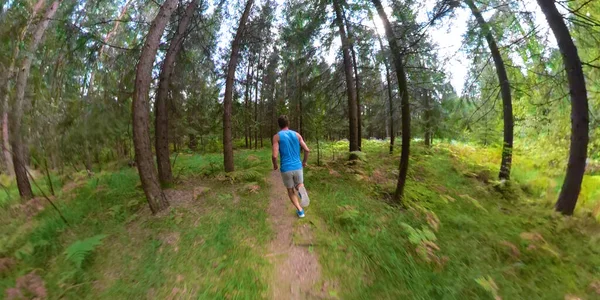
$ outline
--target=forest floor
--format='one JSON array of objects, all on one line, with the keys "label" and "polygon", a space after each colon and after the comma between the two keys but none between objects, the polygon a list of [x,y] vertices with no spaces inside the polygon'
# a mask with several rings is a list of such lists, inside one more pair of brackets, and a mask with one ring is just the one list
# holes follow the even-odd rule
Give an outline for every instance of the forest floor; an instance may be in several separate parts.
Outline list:
[{"label": "forest floor", "polygon": [[342,153],[348,144],[341,142],[322,147],[318,165],[315,144],[305,179],[311,199],[306,218],[297,220],[278,173],[271,170],[269,150],[237,151],[235,157],[236,173],[222,173],[222,155],[178,154],[174,168],[179,184],[166,192],[171,201],[170,209],[155,216],[150,215],[135,169],[115,164],[89,178],[82,172],[53,177],[57,194],[54,200],[71,225],[66,225],[41,197],[27,204],[18,204],[15,187],[10,187],[0,204],[0,298],[22,294],[52,299],[479,299],[600,299],[600,225],[595,218],[600,207],[599,174],[586,175],[577,215],[566,219],[551,211],[561,180],[525,155],[515,153],[512,183],[507,185],[494,181],[500,150],[439,143],[429,150],[417,142],[413,147],[404,205],[392,204],[389,196],[394,189],[399,153],[388,155],[385,142],[365,141],[360,161],[350,164]]}]

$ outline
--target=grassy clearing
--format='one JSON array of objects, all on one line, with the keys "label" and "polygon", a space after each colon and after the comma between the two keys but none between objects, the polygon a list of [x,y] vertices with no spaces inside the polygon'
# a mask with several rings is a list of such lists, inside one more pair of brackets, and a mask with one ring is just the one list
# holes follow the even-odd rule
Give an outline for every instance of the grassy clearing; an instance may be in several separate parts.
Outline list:
[{"label": "grassy clearing", "polygon": [[[306,177],[313,201],[308,214],[317,217],[313,222],[318,241],[317,251],[328,280],[337,280],[342,299],[492,299],[496,295],[506,299],[563,299],[568,293],[589,299],[599,296],[593,288],[600,279],[600,230],[597,223],[587,216],[585,209],[579,211],[577,218],[565,219],[552,213],[550,204],[529,192],[534,170],[519,169],[517,163],[526,158],[516,155],[515,176],[517,184],[500,189],[495,187],[496,160],[491,151],[480,151],[463,146],[438,145],[429,151],[418,144],[414,147],[406,193],[407,209],[388,205],[387,196],[394,188],[398,157],[386,155],[386,146],[371,141],[365,148],[365,162],[355,166],[344,165],[343,161],[331,162],[324,167],[315,167],[308,171]],[[520,187],[522,177],[531,176],[530,181],[523,181],[524,191]]]},{"label": "grassy clearing", "polygon": [[[66,226],[51,209],[47,209],[29,221],[22,215],[12,212],[11,221],[13,231],[4,231],[0,257],[12,258],[18,264],[0,278],[0,294],[4,296],[7,289],[15,286],[16,279],[34,270],[44,281],[50,298],[89,299],[192,298],[209,299],[222,298],[266,298],[270,267],[263,257],[264,249],[272,234],[267,222],[268,192],[263,176],[257,177],[256,173],[265,174],[268,170],[269,155],[264,153],[240,152],[236,154],[236,176],[225,176],[214,163],[220,160],[220,155],[179,155],[175,168],[181,182],[170,210],[158,216],[150,216],[141,190],[136,170],[127,168],[114,172],[103,172],[70,192],[60,196],[57,202],[71,226]],[[73,250],[73,244],[98,235],[104,236],[101,243],[87,250]],[[78,251],[84,261],[79,265],[64,254],[70,251]],[[204,188],[198,200],[193,200],[194,190],[200,186]]]}]

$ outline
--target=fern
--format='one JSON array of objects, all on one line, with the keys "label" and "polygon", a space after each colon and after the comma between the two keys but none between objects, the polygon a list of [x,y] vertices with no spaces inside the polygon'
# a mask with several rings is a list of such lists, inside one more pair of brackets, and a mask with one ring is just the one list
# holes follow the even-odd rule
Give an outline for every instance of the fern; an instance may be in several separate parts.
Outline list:
[{"label": "fern", "polygon": [[83,240],[79,240],[70,245],[65,251],[66,259],[71,262],[79,269],[81,269],[83,264],[90,256],[97,246],[101,245],[103,240],[107,235],[97,235]]},{"label": "fern", "polygon": [[408,238],[411,243],[415,245],[418,245],[424,242],[432,242],[436,240],[437,239],[435,235],[432,231],[425,227],[422,227],[422,229],[416,229],[409,225],[405,223],[401,223],[401,226],[406,230],[404,231],[408,234]]}]

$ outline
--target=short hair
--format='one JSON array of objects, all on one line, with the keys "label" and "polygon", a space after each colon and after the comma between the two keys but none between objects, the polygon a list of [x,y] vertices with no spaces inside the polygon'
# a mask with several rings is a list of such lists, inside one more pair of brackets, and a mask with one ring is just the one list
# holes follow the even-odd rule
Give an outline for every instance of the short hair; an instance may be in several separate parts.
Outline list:
[{"label": "short hair", "polygon": [[289,126],[289,120],[287,116],[285,115],[281,115],[278,119],[278,121],[277,121],[280,128],[282,129]]}]

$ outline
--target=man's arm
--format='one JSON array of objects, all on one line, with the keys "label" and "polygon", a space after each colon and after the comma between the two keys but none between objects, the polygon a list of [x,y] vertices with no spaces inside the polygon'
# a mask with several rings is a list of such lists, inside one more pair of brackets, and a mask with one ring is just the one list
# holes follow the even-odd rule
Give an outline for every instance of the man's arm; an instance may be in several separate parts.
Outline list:
[{"label": "man's arm", "polygon": [[304,151],[304,158],[302,163],[304,168],[305,167],[306,167],[310,150],[307,146],[303,139],[301,135],[297,133],[297,136],[299,140],[301,146]]},{"label": "man's arm", "polygon": [[279,137],[280,136],[276,135],[273,137],[272,156],[273,169],[276,170],[278,169],[277,161],[279,152]]}]

